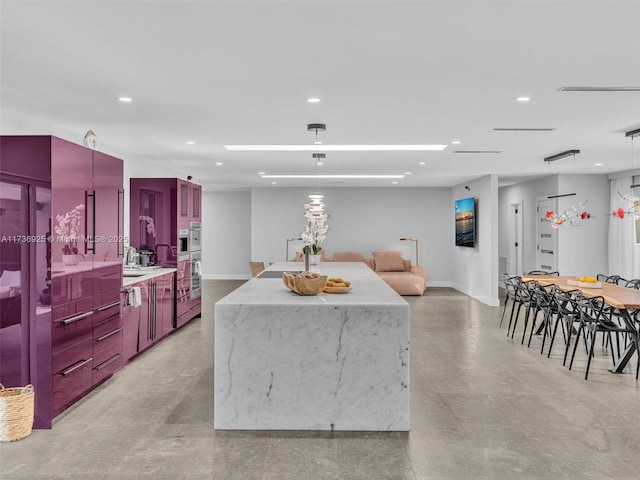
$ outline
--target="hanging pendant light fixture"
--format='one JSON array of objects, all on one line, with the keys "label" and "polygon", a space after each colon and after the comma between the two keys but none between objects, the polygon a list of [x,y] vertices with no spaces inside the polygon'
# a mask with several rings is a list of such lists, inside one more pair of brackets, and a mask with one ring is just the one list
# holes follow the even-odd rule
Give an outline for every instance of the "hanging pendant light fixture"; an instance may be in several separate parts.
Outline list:
[{"label": "hanging pendant light fixture", "polygon": [[314,143],[316,147],[316,152],[312,154],[315,164],[316,188],[316,192],[312,192],[309,196],[311,208],[308,210],[315,215],[319,215],[323,213],[324,209],[324,202],[323,204],[324,195],[319,192],[319,187],[318,164],[322,159],[326,158],[326,154],[318,152],[318,145],[320,144],[318,140],[318,131],[326,131],[326,124],[316,123],[307,124],[307,131],[315,131],[315,139]]}]

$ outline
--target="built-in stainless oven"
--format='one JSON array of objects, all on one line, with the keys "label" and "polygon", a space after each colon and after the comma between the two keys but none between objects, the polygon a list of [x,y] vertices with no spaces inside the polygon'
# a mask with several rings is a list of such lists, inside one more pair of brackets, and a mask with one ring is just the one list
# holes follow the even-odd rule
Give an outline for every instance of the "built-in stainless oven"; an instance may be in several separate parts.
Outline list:
[{"label": "built-in stainless oven", "polygon": [[178,234],[178,261],[189,261],[189,229],[179,229]]},{"label": "built-in stainless oven", "polygon": [[190,252],[201,251],[201,222],[191,222],[190,227]]},{"label": "built-in stainless oven", "polygon": [[190,254],[190,299],[192,300],[201,296],[201,279],[202,275],[201,252],[199,251],[193,252],[193,250]]}]

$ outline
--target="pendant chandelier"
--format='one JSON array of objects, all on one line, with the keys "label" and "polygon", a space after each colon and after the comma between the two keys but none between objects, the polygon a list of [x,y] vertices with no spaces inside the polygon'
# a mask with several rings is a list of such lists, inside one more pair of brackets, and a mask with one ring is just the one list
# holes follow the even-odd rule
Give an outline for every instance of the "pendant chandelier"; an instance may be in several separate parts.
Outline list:
[{"label": "pendant chandelier", "polygon": [[309,206],[308,211],[315,216],[321,216],[324,212],[324,202],[323,204],[324,195],[319,192],[319,187],[318,166],[322,159],[326,158],[326,154],[318,152],[318,146],[321,142],[318,141],[318,131],[326,131],[326,125],[319,123],[314,123],[310,124],[307,124],[307,131],[315,131],[315,139],[314,143],[316,147],[316,152],[311,155],[314,160],[315,165],[316,187],[316,191],[309,194]]}]

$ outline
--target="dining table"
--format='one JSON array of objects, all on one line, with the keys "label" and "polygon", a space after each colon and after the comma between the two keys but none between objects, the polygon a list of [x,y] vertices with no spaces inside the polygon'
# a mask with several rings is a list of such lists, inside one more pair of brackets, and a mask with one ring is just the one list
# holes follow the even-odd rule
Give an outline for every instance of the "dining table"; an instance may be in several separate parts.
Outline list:
[{"label": "dining table", "polygon": [[638,331],[640,327],[634,316],[634,311],[640,309],[640,290],[624,287],[619,285],[602,282],[596,283],[602,288],[584,287],[567,283],[570,280],[574,280],[579,277],[569,276],[555,276],[523,275],[521,278],[523,282],[534,280],[538,282],[541,286],[556,285],[563,291],[580,290],[584,298],[603,297],[605,303],[616,310],[628,328],[637,333],[630,340],[616,361],[612,370],[613,373],[622,373],[634,354],[638,349]]}]

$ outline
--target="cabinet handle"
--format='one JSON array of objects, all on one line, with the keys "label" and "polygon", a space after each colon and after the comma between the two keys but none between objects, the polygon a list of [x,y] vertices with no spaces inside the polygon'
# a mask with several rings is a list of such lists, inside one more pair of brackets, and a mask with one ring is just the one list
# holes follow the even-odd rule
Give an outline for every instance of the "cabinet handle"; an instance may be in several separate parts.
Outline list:
[{"label": "cabinet handle", "polygon": [[[90,241],[85,241],[85,254],[89,251],[93,252],[95,255],[95,237],[96,221],[95,217],[96,207],[96,199],[95,190],[91,194],[85,191],[85,212],[89,211],[88,210],[88,198],[92,196],[92,236],[87,235]],[[88,215],[85,214],[85,219],[84,223],[85,229],[85,234],[88,234]],[[92,244],[92,247],[88,247],[89,242]]]},{"label": "cabinet handle", "polygon": [[96,370],[100,370],[104,368],[118,359],[124,355],[121,354],[117,354],[112,357],[98,366],[93,368]]},{"label": "cabinet handle", "polygon": [[115,319],[120,317],[120,312],[117,313],[102,321],[96,324],[94,324],[94,327],[97,327],[110,322]]},{"label": "cabinet handle", "polygon": [[103,306],[97,308],[96,311],[100,312],[106,310],[107,310],[117,305],[121,305],[121,301],[117,301],[110,304]]},{"label": "cabinet handle", "polygon": [[123,327],[120,327],[100,337],[96,338],[96,340],[94,341],[98,342],[104,340],[109,337],[116,334],[122,330],[123,330]]},{"label": "cabinet handle", "polygon": [[[121,220],[123,224],[124,216],[124,197],[125,189],[118,189],[118,210],[117,233],[117,257],[124,257],[124,240],[121,236]],[[120,200],[120,196],[122,193],[122,203]]]},{"label": "cabinet handle", "polygon": [[69,375],[69,374],[87,364],[92,361],[93,361],[93,358],[88,358],[90,359],[83,360],[79,363],[72,367],[68,369],[61,372],[60,371],[60,375],[65,376]]},{"label": "cabinet handle", "polygon": [[79,321],[93,315],[93,312],[87,312],[61,321],[60,323],[64,325],[68,325],[75,322]]}]

